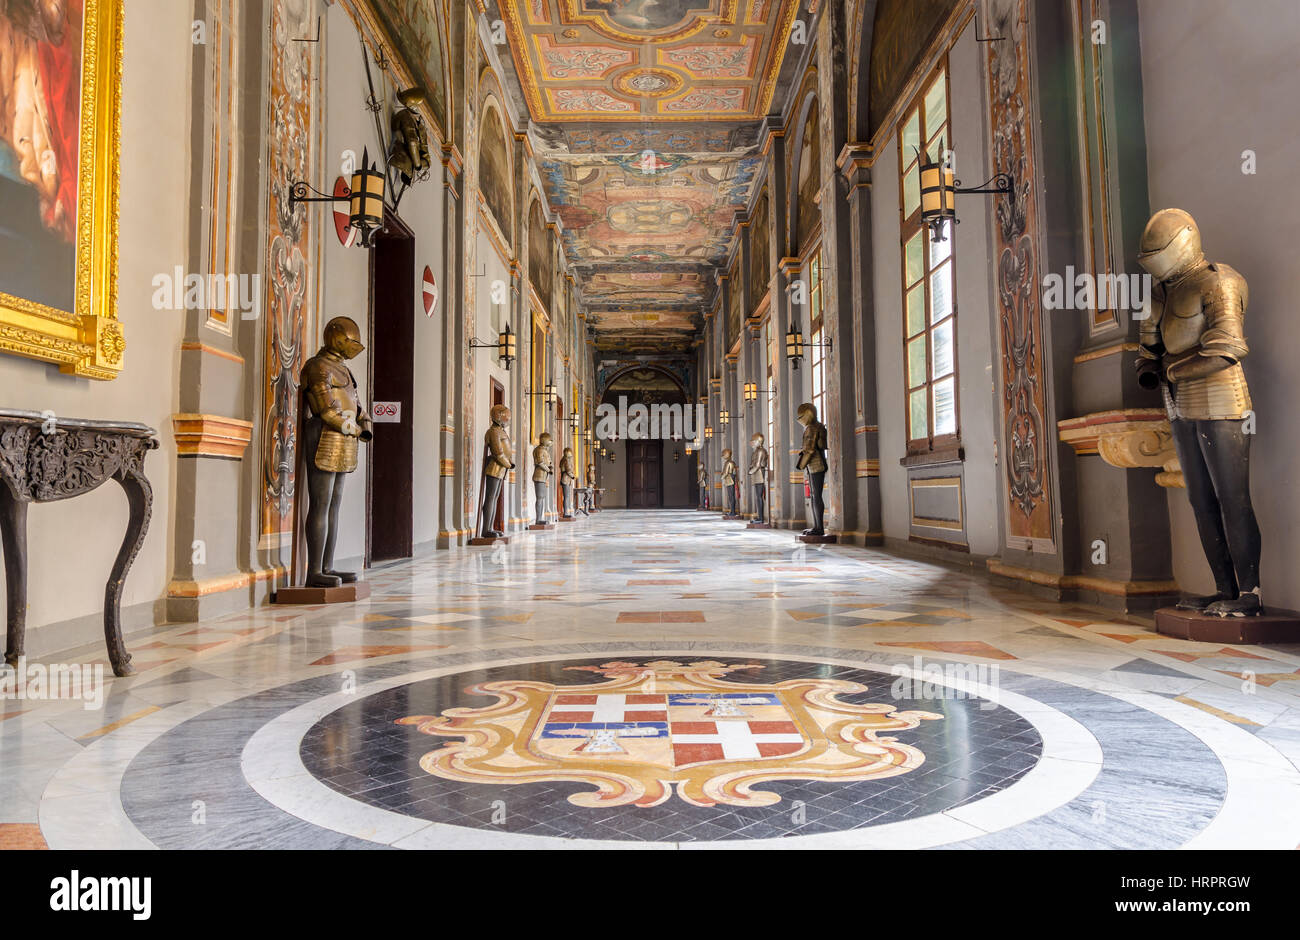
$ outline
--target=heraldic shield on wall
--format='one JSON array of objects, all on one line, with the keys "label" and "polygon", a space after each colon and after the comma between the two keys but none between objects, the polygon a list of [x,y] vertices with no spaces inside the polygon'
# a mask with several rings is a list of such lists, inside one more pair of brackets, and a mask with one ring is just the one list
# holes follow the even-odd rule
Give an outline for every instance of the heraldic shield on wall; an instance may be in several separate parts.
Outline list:
[{"label": "heraldic shield on wall", "polygon": [[410,716],[397,720],[430,735],[460,738],[424,755],[419,763],[426,772],[446,779],[480,783],[531,783],[563,780],[589,783],[596,789],[570,795],[569,802],[583,807],[657,806],[673,795],[693,805],[767,806],[781,802],[778,793],[751,789],[762,782],[785,780],[857,781],[901,775],[922,766],[926,755],[888,735],[943,716],[926,711],[899,711],[885,703],[849,704],[839,697],[868,691],[862,684],[845,680],[802,678],[770,684],[724,681],[727,672],[763,668],[753,663],[655,661],[644,665],[621,662],[567,668],[605,675],[607,682],[566,686],[536,681],[500,681],[477,684],[466,691],[498,697],[493,706],[447,709],[442,716]]}]

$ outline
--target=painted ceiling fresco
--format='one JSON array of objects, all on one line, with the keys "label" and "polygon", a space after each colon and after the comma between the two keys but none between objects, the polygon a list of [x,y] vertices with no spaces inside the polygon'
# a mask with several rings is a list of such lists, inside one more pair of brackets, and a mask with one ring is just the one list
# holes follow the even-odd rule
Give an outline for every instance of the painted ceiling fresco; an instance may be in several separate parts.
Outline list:
[{"label": "painted ceiling fresco", "polygon": [[647,121],[760,118],[767,112],[776,85],[788,33],[799,5],[793,0],[500,0],[516,69],[533,119],[540,122]]},{"label": "painted ceiling fresco", "polygon": [[607,351],[638,351],[656,343],[681,350],[699,333],[702,311],[713,301],[716,266],[724,261],[738,211],[748,204],[759,164],[759,125],[787,83],[792,66],[785,55],[799,0],[489,0],[489,21],[497,12],[505,24],[514,81],[507,83],[531,118],[529,131],[547,200],[553,211],[598,347]]},{"label": "painted ceiling fresco", "polygon": [[676,309],[656,311],[593,311],[588,314],[588,323],[595,330],[597,351],[604,353],[640,354],[660,352],[666,350],[688,350],[701,325],[701,316],[693,310]]}]

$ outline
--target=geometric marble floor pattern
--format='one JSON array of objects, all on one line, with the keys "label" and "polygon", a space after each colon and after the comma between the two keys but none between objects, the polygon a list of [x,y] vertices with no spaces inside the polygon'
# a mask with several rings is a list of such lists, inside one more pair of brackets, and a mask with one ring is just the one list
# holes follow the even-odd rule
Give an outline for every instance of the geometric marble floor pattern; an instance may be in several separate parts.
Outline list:
[{"label": "geometric marble floor pattern", "polygon": [[[1300,841],[1300,648],[1230,647],[1159,637],[1146,619],[1074,604],[1054,604],[995,587],[979,573],[849,546],[802,546],[787,532],[746,529],[710,513],[610,510],[548,532],[519,534],[505,547],[444,552],[367,573],[373,595],[357,605],[259,609],[128,637],[139,674],[107,681],[102,707],[88,711],[79,701],[0,701],[0,848],[462,848],[466,847],[1297,848]],[[102,647],[88,646],[59,661],[102,663]]]}]

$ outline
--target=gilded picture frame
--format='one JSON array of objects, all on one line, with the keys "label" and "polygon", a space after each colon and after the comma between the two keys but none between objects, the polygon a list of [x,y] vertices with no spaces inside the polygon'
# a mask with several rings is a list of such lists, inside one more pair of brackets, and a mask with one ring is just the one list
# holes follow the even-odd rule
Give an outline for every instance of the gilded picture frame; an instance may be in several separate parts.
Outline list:
[{"label": "gilded picture frame", "polygon": [[75,222],[66,220],[73,260],[72,286],[66,304],[54,304],[6,292],[0,283],[0,351],[58,364],[62,372],[93,379],[111,380],[121,373],[125,360],[125,335],[117,314],[118,214],[120,159],[120,122],[124,0],[79,0],[81,36],[63,35],[61,44],[81,40],[78,120],[76,124],[76,165]]}]

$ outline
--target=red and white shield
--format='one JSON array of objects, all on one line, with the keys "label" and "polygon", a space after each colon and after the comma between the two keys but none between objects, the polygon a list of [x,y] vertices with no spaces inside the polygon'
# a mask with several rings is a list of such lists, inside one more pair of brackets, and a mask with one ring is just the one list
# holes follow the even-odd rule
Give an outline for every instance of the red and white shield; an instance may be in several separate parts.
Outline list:
[{"label": "red and white shield", "polygon": [[[349,204],[345,202],[335,202],[333,206],[333,220],[340,243],[345,247],[350,247],[356,243],[358,232],[350,225]],[[334,184],[333,195],[336,199],[350,196],[351,191],[344,177],[339,176]]]},{"label": "red and white shield", "polygon": [[431,267],[425,266],[423,273],[423,302],[426,315],[432,317],[438,303],[438,289]]}]

